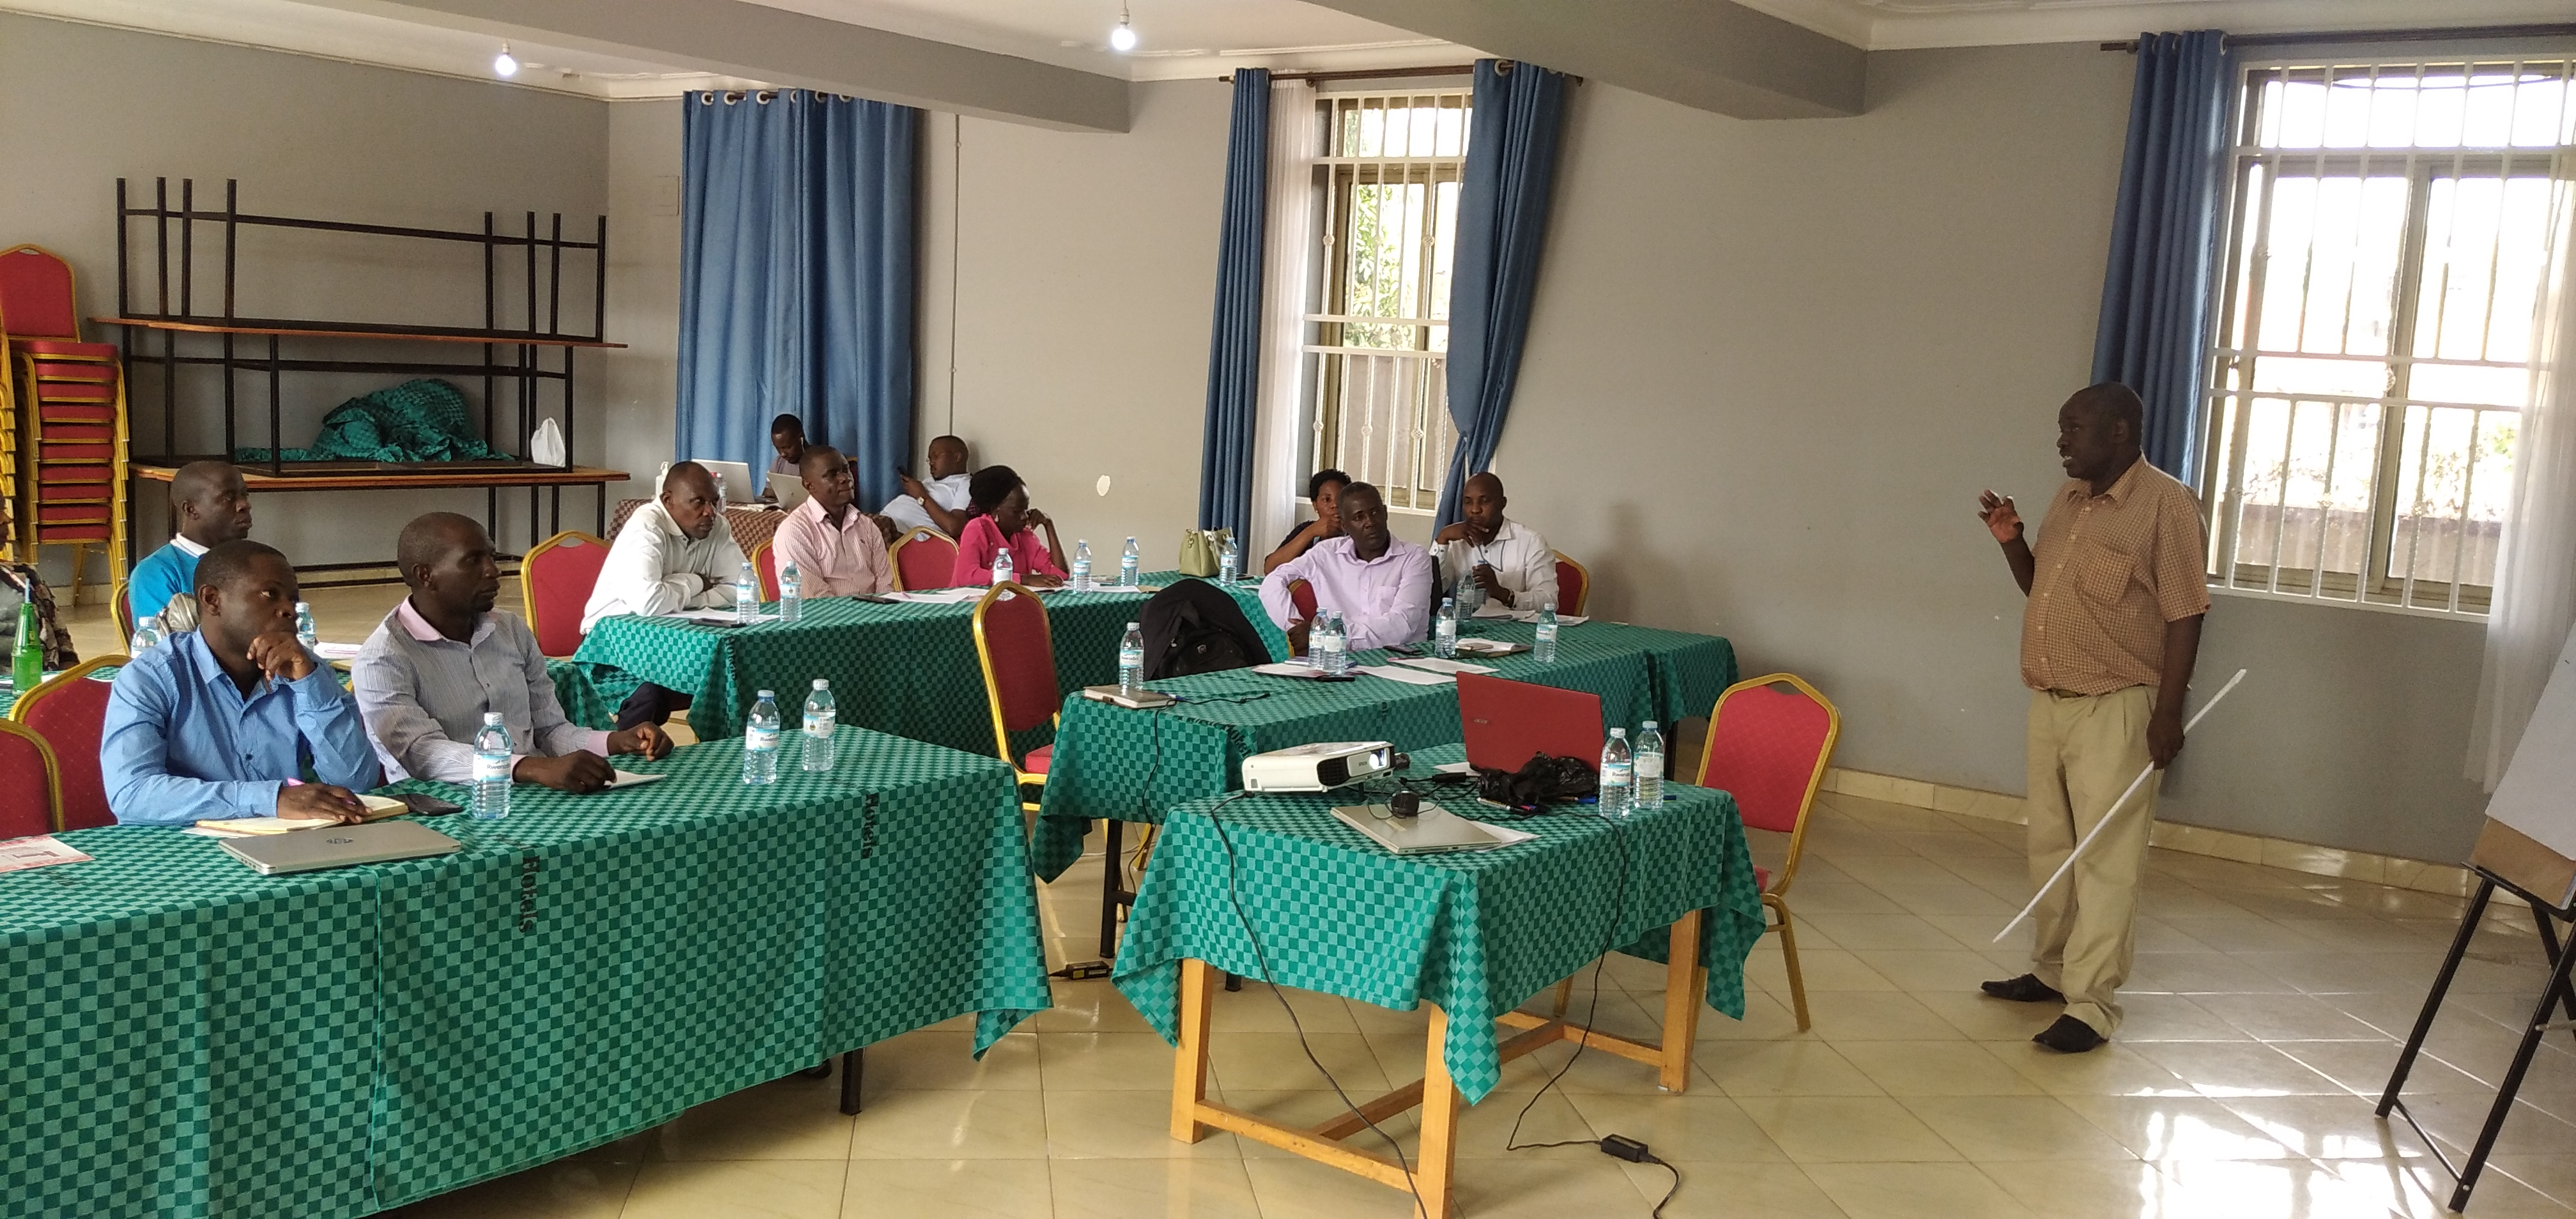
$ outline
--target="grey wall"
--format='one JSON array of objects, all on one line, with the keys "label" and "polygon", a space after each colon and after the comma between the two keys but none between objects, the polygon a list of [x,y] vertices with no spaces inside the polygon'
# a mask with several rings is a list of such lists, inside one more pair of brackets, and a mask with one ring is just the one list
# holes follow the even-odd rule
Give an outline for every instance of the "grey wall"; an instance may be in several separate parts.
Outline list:
[{"label": "grey wall", "polygon": [[675,433],[677,328],[680,276],[679,176],[682,168],[681,101],[621,101],[608,106],[607,191],[612,233],[608,325],[611,336],[629,347],[606,358],[607,414],[613,426],[604,443],[607,463],[634,476],[628,483],[610,489],[612,498],[649,496],[652,476],[661,462],[671,460]]},{"label": "grey wall", "polygon": [[[567,228],[586,233],[607,202],[608,105],[530,90],[14,15],[0,15],[1,244],[33,241],[68,257],[80,281],[82,316],[112,314],[115,300],[114,179],[128,176],[147,200],[153,176],[173,178],[196,177],[201,205],[220,205],[223,179],[238,178],[244,211],[454,229],[479,229],[487,208],[515,226],[527,211],[566,213]],[[243,238],[240,314],[477,325],[481,320],[480,248],[268,231]],[[439,507],[484,515],[480,491],[424,495],[342,493],[255,496],[256,535],[305,563],[386,559],[401,522]],[[290,376],[284,396],[285,444],[308,444],[323,413],[346,397],[402,379],[393,375],[355,377]],[[214,382],[209,378],[182,400],[181,450],[212,451],[222,444]],[[575,460],[596,463],[604,454],[597,412],[602,356],[583,356],[585,426],[577,432]],[[133,453],[162,449],[158,387],[137,375]],[[132,514],[140,553],[167,537],[167,513],[159,487],[147,485]],[[244,444],[265,443],[266,380],[242,377]],[[402,345],[381,355],[406,360],[476,359],[475,349]],[[221,267],[211,251],[200,261],[200,292]],[[524,517],[511,510],[503,523],[523,543]],[[200,311],[219,312],[219,297],[199,296]],[[481,382],[457,382],[479,404]],[[53,579],[65,574],[58,557],[47,563]],[[91,338],[113,341],[114,333],[93,326]],[[333,355],[367,350],[342,343]]]}]

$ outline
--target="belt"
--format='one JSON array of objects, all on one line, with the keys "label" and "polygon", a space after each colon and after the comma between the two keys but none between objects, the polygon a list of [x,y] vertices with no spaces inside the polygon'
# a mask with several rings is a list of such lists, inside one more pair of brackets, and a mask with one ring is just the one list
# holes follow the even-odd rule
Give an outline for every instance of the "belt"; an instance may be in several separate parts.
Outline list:
[{"label": "belt", "polygon": [[2054,688],[2047,689],[2043,692],[2056,699],[2064,700],[2105,697],[2123,692],[2128,689],[2141,687],[2133,686],[2118,690],[2096,693],[2084,693]]}]

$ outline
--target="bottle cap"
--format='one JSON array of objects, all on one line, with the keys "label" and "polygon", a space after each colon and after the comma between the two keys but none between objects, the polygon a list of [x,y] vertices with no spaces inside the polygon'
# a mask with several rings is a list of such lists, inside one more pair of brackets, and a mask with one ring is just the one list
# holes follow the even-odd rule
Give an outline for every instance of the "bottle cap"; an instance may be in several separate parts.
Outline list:
[{"label": "bottle cap", "polygon": [[1626,729],[1618,727],[1614,727],[1608,730],[1610,737],[1624,740],[1626,736]]},{"label": "bottle cap", "polygon": [[812,680],[812,689],[819,690],[824,690],[828,689],[828,680],[818,678]]},{"label": "bottle cap", "polygon": [[757,698],[763,700],[774,699],[774,691],[766,689],[762,689],[757,692]]},{"label": "bottle cap", "polygon": [[1140,623],[1136,622],[1130,622],[1126,624],[1127,630],[1136,630],[1140,629]]},{"label": "bottle cap", "polygon": [[487,711],[484,716],[483,723],[488,726],[504,724],[504,716],[502,712],[494,711]]},{"label": "bottle cap", "polygon": [[1643,730],[1654,730],[1659,726],[1655,720],[1647,720],[1643,722]]}]

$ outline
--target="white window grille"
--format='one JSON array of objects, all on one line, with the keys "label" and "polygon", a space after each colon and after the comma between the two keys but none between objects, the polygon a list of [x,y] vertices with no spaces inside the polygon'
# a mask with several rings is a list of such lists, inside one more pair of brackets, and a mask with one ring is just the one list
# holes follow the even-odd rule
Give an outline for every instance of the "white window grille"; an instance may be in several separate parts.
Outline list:
[{"label": "white window grille", "polygon": [[1458,437],[1447,410],[1446,356],[1455,217],[1466,146],[1471,94],[1465,88],[1323,96],[1316,102],[1323,135],[1314,171],[1322,240],[1322,271],[1307,322],[1308,451],[1305,472],[1334,467],[1380,487],[1392,512],[1433,513]]},{"label": "white window grille", "polygon": [[2547,260],[2553,190],[2576,157],[2576,109],[2567,60],[2389,64],[2275,63],[2246,69],[2233,150],[2228,260],[2219,273],[2207,404],[2211,439],[2204,474],[2213,509],[2211,579],[2219,587],[2441,614],[2485,614],[2493,581],[2519,412],[2527,400],[2534,313]]}]

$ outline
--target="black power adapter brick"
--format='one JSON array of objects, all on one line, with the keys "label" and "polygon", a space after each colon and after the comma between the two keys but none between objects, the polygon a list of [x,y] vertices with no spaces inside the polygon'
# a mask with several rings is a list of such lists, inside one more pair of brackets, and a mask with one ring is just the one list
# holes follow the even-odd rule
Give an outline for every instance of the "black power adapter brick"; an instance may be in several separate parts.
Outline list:
[{"label": "black power adapter brick", "polygon": [[1653,1160],[1647,1144],[1621,1135],[1614,1134],[1602,1138],[1598,1145],[1603,1153],[1629,1162],[1645,1163]]}]

